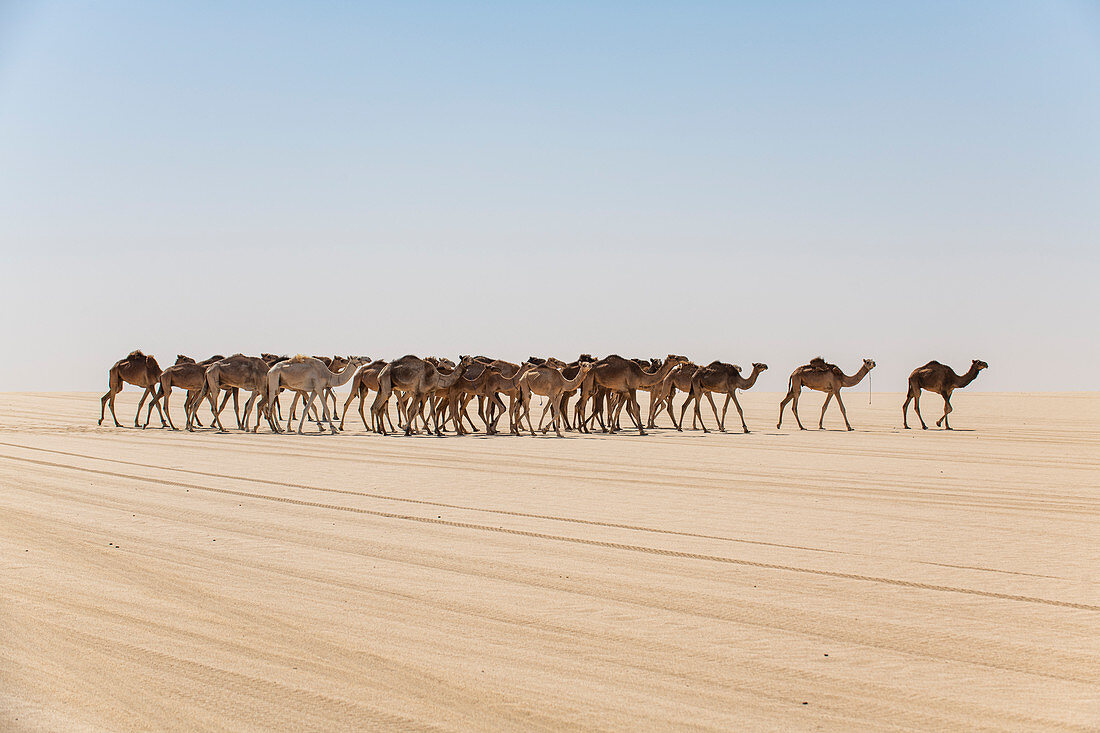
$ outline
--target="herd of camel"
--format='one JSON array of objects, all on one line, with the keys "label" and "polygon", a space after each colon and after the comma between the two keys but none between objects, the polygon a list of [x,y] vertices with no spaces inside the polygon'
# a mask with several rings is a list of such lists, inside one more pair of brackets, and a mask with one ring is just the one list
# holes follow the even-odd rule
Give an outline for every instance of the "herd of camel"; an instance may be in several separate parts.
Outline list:
[{"label": "herd of camel", "polygon": [[[202,427],[197,414],[204,401],[209,403],[214,427],[225,430],[219,416],[231,396],[239,430],[248,430],[252,409],[256,410],[254,433],[265,418],[273,432],[281,432],[282,408],[278,399],[283,390],[295,393],[285,428],[290,432],[299,400],[305,402],[297,429],[300,434],[308,417],[336,434],[335,416],[339,408],[334,389],[351,382],[351,391],[340,414],[339,430],[343,430],[348,409],[356,399],[365,429],[383,434],[402,428],[407,436],[425,429],[441,436],[448,423],[458,435],[477,430],[467,408],[477,398],[477,413],[487,434],[497,434],[499,421],[507,414],[510,434],[521,434],[524,419],[530,432],[535,435],[529,412],[533,394],[547,401],[539,427],[544,434],[552,428],[559,437],[562,429],[588,433],[597,423],[604,432],[618,432],[623,409],[641,435],[666,410],[677,430],[682,430],[687,409],[694,405],[693,422],[708,431],[699,407],[706,397],[722,432],[729,403],[735,404],[745,434],[749,432],[736,392],[751,388],[768,365],[755,362],[748,377],[743,376],[739,365],[718,361],[700,367],[683,356],[669,355],[664,359],[630,359],[615,355],[598,359],[586,354],[571,362],[531,357],[521,364],[480,356],[462,356],[457,364],[447,359],[409,355],[390,362],[359,357],[259,356],[213,356],[199,363],[181,354],[174,365],[162,370],[154,357],[135,350],[110,368],[108,392],[101,398],[101,426],[108,405],[117,428],[114,400],[125,382],[144,389],[135,419],[135,427],[146,427],[155,408],[163,426],[176,429],[168,409],[173,388],[185,389],[186,430]],[[780,404],[778,429],[789,401],[799,429],[804,429],[797,412],[802,387],[827,393],[818,426],[822,428],[826,410],[835,396],[847,429],[851,431],[840,390],[858,385],[876,364],[868,358],[851,376],[819,357],[791,372],[788,391]],[[912,371],[903,408],[903,426],[908,429],[908,408],[911,401],[923,429],[927,429],[919,408],[921,390],[935,391],[944,398],[944,414],[935,424],[949,430],[951,392],[970,384],[987,364],[977,359],[963,375],[934,360]],[[649,392],[648,419],[643,422],[636,391]],[[389,410],[390,397],[396,398],[398,421],[395,429]],[[672,401],[678,392],[687,395],[676,416]],[[249,395],[242,415],[237,397],[242,390]],[[720,417],[713,394],[726,395]],[[373,391],[369,423],[364,411],[367,396]],[[139,416],[147,398],[151,398],[143,426]],[[570,418],[570,400],[575,399]]]}]

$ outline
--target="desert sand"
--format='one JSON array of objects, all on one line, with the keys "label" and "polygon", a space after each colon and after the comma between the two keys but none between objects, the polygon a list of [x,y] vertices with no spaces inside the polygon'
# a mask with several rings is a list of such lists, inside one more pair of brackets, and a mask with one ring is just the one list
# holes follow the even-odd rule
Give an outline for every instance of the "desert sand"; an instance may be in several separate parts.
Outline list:
[{"label": "desert sand", "polygon": [[[98,428],[99,394],[0,394],[0,730],[692,729],[884,730],[907,729],[1096,730],[1100,723],[1100,394],[955,394],[954,432],[901,430],[900,395],[846,391],[852,434],[832,411],[823,430],[774,429],[780,395],[748,392],[743,399],[752,434],[699,432],[548,437],[380,437],[351,422],[348,434],[274,435]],[[139,392],[129,387],[118,400],[120,421],[131,423]],[[822,395],[802,399],[803,423],[815,426]],[[940,414],[940,399],[927,394],[923,410],[930,425]]]}]

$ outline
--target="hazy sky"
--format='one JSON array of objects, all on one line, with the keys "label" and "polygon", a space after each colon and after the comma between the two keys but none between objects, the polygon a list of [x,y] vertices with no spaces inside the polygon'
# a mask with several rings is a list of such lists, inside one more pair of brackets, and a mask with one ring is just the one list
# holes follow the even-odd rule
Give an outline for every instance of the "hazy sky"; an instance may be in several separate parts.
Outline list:
[{"label": "hazy sky", "polygon": [[908,371],[934,357],[964,370],[975,357],[992,365],[973,387],[989,390],[1095,389],[1100,352],[1100,5],[1090,2],[631,3],[1,2],[0,7],[0,318],[3,333],[0,390],[105,389],[109,364],[139,346],[171,364],[177,351],[201,358],[216,352],[356,353],[385,358],[411,353],[575,356],[580,351],[770,363],[757,389],[783,390],[790,370],[818,353],[852,371],[864,355],[878,360],[874,389],[901,391]]}]

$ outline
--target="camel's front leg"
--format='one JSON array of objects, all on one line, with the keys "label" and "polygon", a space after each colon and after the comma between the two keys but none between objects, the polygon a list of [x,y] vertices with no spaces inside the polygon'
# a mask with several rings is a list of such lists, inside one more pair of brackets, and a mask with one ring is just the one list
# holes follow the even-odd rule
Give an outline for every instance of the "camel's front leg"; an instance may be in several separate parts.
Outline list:
[{"label": "camel's front leg", "polygon": [[[705,393],[709,403],[712,408],[713,413],[720,432],[724,432],[724,427],[723,420],[719,419],[718,413],[711,391],[706,391]],[[699,421],[702,421],[701,416]]]},{"label": "camel's front leg", "polygon": [[847,418],[846,414],[846,410],[840,394],[839,388],[836,393],[836,399],[840,408],[843,417],[845,422],[846,427],[849,432],[853,430]]},{"label": "camel's front leg", "polygon": [[747,434],[750,432],[745,421],[742,409],[736,395],[736,389],[732,389],[727,398],[727,400],[731,398],[741,420],[743,428],[743,432]]}]

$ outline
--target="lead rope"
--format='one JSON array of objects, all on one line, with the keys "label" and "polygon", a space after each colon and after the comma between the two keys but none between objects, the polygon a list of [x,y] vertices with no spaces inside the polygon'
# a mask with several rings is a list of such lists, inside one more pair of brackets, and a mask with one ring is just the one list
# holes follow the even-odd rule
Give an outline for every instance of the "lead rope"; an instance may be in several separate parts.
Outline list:
[{"label": "lead rope", "polygon": [[868,374],[868,404],[870,407],[871,403],[871,377],[869,372]]}]

